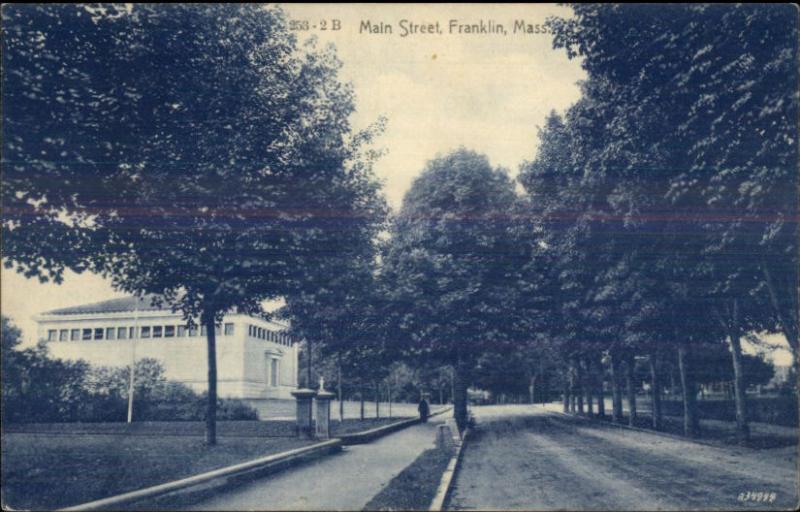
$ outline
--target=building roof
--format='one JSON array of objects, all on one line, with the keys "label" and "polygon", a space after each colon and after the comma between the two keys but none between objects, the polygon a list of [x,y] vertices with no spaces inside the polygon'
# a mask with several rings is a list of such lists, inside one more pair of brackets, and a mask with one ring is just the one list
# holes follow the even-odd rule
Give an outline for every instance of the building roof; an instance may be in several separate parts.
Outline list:
[{"label": "building roof", "polygon": [[158,306],[153,305],[153,300],[158,296],[154,295],[146,295],[142,297],[135,297],[133,296],[64,308],[47,311],[42,314],[47,315],[67,315],[86,314],[127,312],[136,310],[143,311],[171,311],[169,305],[165,304]]},{"label": "building roof", "polygon": [[[131,312],[136,311],[159,311],[172,312],[169,304],[165,303],[160,306],[153,305],[153,300],[159,296],[152,294],[148,294],[141,297],[132,296],[121,298],[57,309],[43,312],[42,315],[62,315],[101,314]],[[269,320],[273,324],[283,327],[288,327],[287,322],[274,318]]]}]

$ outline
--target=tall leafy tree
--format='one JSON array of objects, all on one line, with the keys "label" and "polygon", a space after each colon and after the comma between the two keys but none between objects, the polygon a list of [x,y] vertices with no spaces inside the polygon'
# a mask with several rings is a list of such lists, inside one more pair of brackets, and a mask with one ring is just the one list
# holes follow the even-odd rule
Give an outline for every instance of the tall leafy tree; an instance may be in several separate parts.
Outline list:
[{"label": "tall leafy tree", "polygon": [[430,161],[404,198],[402,207],[391,226],[391,235],[383,259],[382,275],[394,312],[393,323],[411,351],[455,367],[455,415],[458,426],[463,429],[467,422],[466,391],[470,381],[470,373],[480,355],[486,350],[499,350],[510,340],[508,301],[512,300],[514,273],[524,259],[524,251],[514,244],[509,234],[509,218],[515,199],[512,183],[504,171],[493,169],[485,157],[464,148]]},{"label": "tall leafy tree", "polygon": [[347,119],[354,109],[353,90],[336,77],[340,65],[332,48],[299,47],[279,9],[253,5],[136,5],[124,8],[59,5],[21,6],[4,9],[3,45],[4,81],[4,123],[3,198],[9,208],[2,221],[7,262],[26,274],[58,279],[64,268],[91,269],[107,275],[119,290],[160,295],[189,321],[200,321],[208,335],[208,382],[207,443],[215,443],[216,373],[215,325],[230,310],[259,313],[262,300],[297,294],[319,285],[311,270],[369,240],[381,207],[376,184],[361,150],[371,133],[353,134]]}]

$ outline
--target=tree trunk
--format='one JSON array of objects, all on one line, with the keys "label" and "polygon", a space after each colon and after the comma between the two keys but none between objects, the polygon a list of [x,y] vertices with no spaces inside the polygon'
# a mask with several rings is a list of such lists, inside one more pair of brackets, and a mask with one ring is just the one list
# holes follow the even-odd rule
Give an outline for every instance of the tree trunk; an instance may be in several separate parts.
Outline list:
[{"label": "tree trunk", "polygon": [[611,354],[610,359],[610,374],[612,386],[612,421],[615,423],[621,423],[622,419],[622,395],[620,382],[621,373],[619,355],[617,354]]},{"label": "tree trunk", "polygon": [[569,397],[569,413],[576,413],[576,399],[575,394],[576,388],[574,367],[571,361],[568,366],[568,375]]},{"label": "tree trunk", "polygon": [[652,422],[654,430],[660,430],[662,426],[661,395],[661,388],[658,376],[659,364],[657,353],[650,353],[649,360],[649,365],[651,377],[652,412]]},{"label": "tree trunk", "polygon": [[740,442],[745,443],[749,438],[749,427],[747,417],[746,392],[742,364],[741,342],[738,333],[735,328],[730,331],[729,340],[734,372],[734,391],[736,411],[737,435]]},{"label": "tree trunk", "polygon": [[378,382],[375,382],[374,384],[375,402],[376,418],[380,418],[380,386]]},{"label": "tree trunk", "polygon": [[313,382],[312,377],[312,362],[311,341],[308,339],[306,343],[307,347],[307,388],[312,389]]},{"label": "tree trunk", "polygon": [[391,419],[392,415],[392,381],[387,379],[386,384],[386,401],[389,402],[389,416]]},{"label": "tree trunk", "polygon": [[451,394],[450,396],[450,400],[454,407],[455,407],[455,368],[451,366],[450,371],[450,390]]},{"label": "tree trunk", "polygon": [[215,312],[204,312],[203,319],[206,327],[207,343],[208,375],[208,395],[206,419],[206,444],[210,446],[216,445],[216,420],[217,398],[217,373],[216,350]]},{"label": "tree trunk", "polygon": [[532,406],[535,402],[535,385],[537,377],[538,376],[534,375],[530,377],[529,384],[529,402]]},{"label": "tree trunk", "polygon": [[626,371],[625,376],[627,392],[627,396],[629,405],[629,426],[635,426],[637,415],[636,390],[635,381],[635,361],[634,356],[631,354],[626,357],[625,364]]},{"label": "tree trunk", "polygon": [[339,413],[339,421],[343,423],[344,416],[343,393],[342,376],[341,361],[341,357],[340,355],[336,357],[340,360],[337,365],[337,392],[339,404],[338,403]]},{"label": "tree trunk", "polygon": [[595,359],[594,362],[595,369],[597,373],[596,387],[598,407],[598,415],[601,419],[605,417],[605,410],[604,381],[604,369],[601,359]]},{"label": "tree trunk", "polygon": [[744,375],[742,365],[741,338],[739,307],[739,300],[735,298],[730,302],[731,309],[725,313],[730,313],[724,317],[719,310],[715,310],[721,325],[727,330],[729,346],[731,350],[731,354],[734,373],[733,391],[735,400],[737,431],[737,436],[740,442],[745,443],[749,438],[749,427],[747,419],[746,389],[744,382]]},{"label": "tree trunk", "polygon": [[670,395],[672,396],[676,395],[677,385],[675,379],[675,370],[674,365],[670,365]]},{"label": "tree trunk", "polygon": [[684,434],[688,437],[697,437],[699,434],[699,422],[697,417],[696,404],[696,391],[695,386],[689,374],[687,355],[687,348],[682,344],[678,349],[678,363],[682,393],[684,414]]},{"label": "tree trunk", "polygon": [[576,377],[576,383],[577,387],[576,392],[577,398],[578,412],[581,416],[585,414],[584,405],[584,376],[581,365],[579,360],[576,360],[574,364]]},{"label": "tree trunk", "polygon": [[[800,326],[797,317],[793,320],[785,315],[778,301],[771,274],[765,261],[762,265],[762,267],[766,282],[771,304],[784,334],[791,349],[794,354],[795,369],[800,371]],[[797,309],[795,309],[795,314],[797,314]],[[800,398],[800,393],[797,397]]]},{"label": "tree trunk", "polygon": [[363,421],[365,418],[365,392],[364,385],[360,384],[359,388],[360,408],[360,419]]},{"label": "tree trunk", "polygon": [[454,383],[455,392],[454,401],[454,415],[458,429],[461,433],[466,428],[468,419],[468,395],[467,391],[469,384],[469,376],[467,367],[464,363],[459,362],[456,367]]},{"label": "tree trunk", "polygon": [[588,359],[584,359],[579,363],[582,365],[584,377],[584,384],[583,389],[587,406],[587,414],[592,418],[594,414],[594,404],[593,400],[594,386],[594,374],[592,370],[590,362]]}]

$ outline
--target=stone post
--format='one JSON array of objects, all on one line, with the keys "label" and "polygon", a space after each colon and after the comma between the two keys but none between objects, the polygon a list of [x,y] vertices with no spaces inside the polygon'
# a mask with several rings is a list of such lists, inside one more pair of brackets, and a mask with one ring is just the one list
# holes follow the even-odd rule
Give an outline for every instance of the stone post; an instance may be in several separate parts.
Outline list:
[{"label": "stone post", "polygon": [[335,395],[335,394],[322,389],[316,394],[316,436],[320,439],[330,439],[330,407],[331,401]]},{"label": "stone post", "polygon": [[446,424],[439,424],[437,429],[436,444],[437,448],[441,450],[448,450],[452,449],[455,444],[454,439],[451,428]]},{"label": "stone post", "polygon": [[297,432],[298,437],[309,439],[314,439],[314,434],[312,417],[313,397],[317,394],[314,390],[306,388],[301,388],[291,392],[296,400],[296,410]]}]

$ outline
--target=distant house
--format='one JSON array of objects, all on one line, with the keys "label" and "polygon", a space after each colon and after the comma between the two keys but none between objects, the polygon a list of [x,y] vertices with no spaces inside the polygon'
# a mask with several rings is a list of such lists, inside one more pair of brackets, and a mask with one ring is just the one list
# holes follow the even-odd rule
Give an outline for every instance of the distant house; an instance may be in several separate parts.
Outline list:
[{"label": "distant house", "polygon": [[[162,362],[167,378],[187,385],[199,392],[207,390],[207,360],[205,327],[188,328],[179,313],[174,313],[167,307],[155,307],[151,296],[140,298],[131,297],[48,311],[36,317],[39,339],[45,339],[52,357],[69,360],[82,359],[96,366],[127,366],[133,359],[152,358]],[[285,332],[287,325],[243,314],[225,315],[217,330],[218,395],[222,397],[239,398],[292,398],[290,392],[297,387],[298,361],[298,346]]]}]

